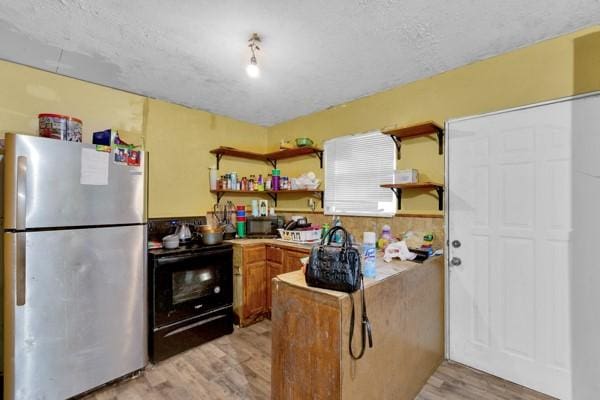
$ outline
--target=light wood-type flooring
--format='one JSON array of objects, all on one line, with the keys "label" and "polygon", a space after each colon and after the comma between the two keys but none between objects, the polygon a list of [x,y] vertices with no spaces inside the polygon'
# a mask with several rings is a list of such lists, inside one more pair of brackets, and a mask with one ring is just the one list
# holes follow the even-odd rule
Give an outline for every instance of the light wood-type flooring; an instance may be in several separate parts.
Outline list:
[{"label": "light wood-type flooring", "polygon": [[[235,399],[262,400],[270,399],[271,335],[271,322],[267,320],[243,329],[236,328],[234,333],[185,352],[155,365],[150,365],[139,377],[103,388],[85,397],[86,400],[203,400]],[[547,400],[551,398],[487,374],[454,363],[444,362],[430,379],[416,399],[421,400],[438,400],[442,399],[455,400]]]}]

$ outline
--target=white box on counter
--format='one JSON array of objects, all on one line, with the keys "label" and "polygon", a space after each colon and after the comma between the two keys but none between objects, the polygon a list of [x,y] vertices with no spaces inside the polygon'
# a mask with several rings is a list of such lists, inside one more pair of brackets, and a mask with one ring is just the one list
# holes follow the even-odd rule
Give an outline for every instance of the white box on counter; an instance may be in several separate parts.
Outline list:
[{"label": "white box on counter", "polygon": [[408,183],[417,183],[418,181],[418,170],[414,169],[405,169],[403,170],[398,170],[394,171],[394,183],[401,183],[399,184]]}]

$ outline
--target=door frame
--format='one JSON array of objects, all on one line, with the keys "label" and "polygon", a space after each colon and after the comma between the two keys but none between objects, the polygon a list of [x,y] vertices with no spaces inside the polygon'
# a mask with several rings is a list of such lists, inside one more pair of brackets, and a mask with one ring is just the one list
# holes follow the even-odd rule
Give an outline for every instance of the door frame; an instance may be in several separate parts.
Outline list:
[{"label": "door frame", "polygon": [[449,307],[450,301],[450,267],[448,258],[450,245],[449,238],[450,191],[449,168],[449,155],[450,151],[449,142],[449,132],[448,128],[450,123],[457,122],[490,116],[547,105],[560,103],[583,98],[596,96],[600,95],[600,91],[593,91],[586,93],[557,98],[530,104],[479,114],[464,117],[452,118],[445,121],[444,126],[444,182],[445,186],[444,195],[444,203],[445,207],[444,214],[444,276],[445,280],[444,307],[444,322],[445,328],[444,347],[445,359],[450,360],[450,311]]}]

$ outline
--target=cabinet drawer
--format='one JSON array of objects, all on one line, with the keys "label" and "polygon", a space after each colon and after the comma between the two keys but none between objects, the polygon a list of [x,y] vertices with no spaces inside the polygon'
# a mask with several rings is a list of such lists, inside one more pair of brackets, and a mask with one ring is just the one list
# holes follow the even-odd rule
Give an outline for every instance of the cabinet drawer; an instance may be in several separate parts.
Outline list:
[{"label": "cabinet drawer", "polygon": [[267,246],[266,248],[267,260],[270,261],[281,264],[283,263],[283,250],[279,248],[271,246]]},{"label": "cabinet drawer", "polygon": [[308,256],[308,253],[299,252],[286,250],[284,258],[284,271],[287,272],[294,271],[300,269],[302,266],[300,259]]},{"label": "cabinet drawer", "polygon": [[248,247],[244,248],[243,258],[243,262],[245,265],[251,263],[259,262],[260,261],[264,262],[266,258],[265,245],[260,245],[262,246]]}]

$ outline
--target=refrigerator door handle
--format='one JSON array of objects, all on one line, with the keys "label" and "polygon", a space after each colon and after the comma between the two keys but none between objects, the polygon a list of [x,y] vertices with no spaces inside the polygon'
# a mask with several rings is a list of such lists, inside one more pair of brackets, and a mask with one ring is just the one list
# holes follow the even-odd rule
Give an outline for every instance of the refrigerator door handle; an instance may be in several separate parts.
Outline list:
[{"label": "refrigerator door handle", "polygon": [[27,156],[17,156],[17,168],[16,187],[17,191],[16,212],[16,230],[24,230],[26,225],[27,189]]},{"label": "refrigerator door handle", "polygon": [[16,306],[24,306],[26,301],[26,232],[20,232],[16,234],[16,278]]}]

